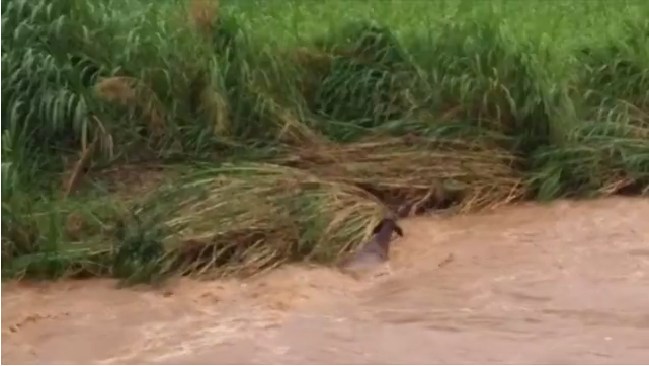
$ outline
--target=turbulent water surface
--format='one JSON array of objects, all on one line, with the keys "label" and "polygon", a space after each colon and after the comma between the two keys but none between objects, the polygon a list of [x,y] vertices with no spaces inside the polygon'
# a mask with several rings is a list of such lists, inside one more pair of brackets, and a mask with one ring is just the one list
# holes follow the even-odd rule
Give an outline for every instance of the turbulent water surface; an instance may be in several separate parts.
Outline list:
[{"label": "turbulent water surface", "polygon": [[4,284],[2,290],[2,362],[10,363],[412,363],[649,363],[649,200],[616,198],[584,202],[558,202],[548,205],[527,204],[486,213],[448,218],[421,217],[402,221],[405,237],[395,241],[391,275],[357,281],[332,269],[320,268],[286,267],[251,280],[201,282],[182,280],[160,289],[116,289],[113,281],[102,280],[61,282],[53,284]]}]

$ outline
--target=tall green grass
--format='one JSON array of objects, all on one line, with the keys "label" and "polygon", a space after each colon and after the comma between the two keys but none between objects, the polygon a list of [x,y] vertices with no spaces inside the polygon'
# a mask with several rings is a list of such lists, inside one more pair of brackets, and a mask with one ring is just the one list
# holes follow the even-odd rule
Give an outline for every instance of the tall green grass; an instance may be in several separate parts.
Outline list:
[{"label": "tall green grass", "polygon": [[[3,275],[34,274],[60,275],[68,269],[129,277],[139,264],[123,251],[132,246],[135,253],[166,236],[151,222],[150,233],[131,227],[118,230],[117,218],[129,212],[110,197],[97,197],[98,193],[60,199],[59,175],[84,152],[92,155],[83,171],[126,163],[174,162],[201,171],[216,164],[282,160],[287,154],[323,143],[354,144],[370,136],[389,138],[408,136],[469,141],[512,154],[516,178],[523,176],[525,196],[539,199],[646,191],[649,184],[649,6],[645,1],[567,1],[371,0],[311,2],[299,1],[222,1],[214,14],[197,26],[189,18],[191,1],[179,0],[140,1],[130,0],[6,0],[2,6],[2,185]],[[74,205],[86,208],[80,214],[96,229],[74,240],[62,230]],[[320,225],[312,214],[308,219],[290,219],[292,230],[311,232]],[[395,189],[411,198],[426,190],[408,191],[405,185]],[[378,169],[365,186],[371,186],[384,177]],[[328,207],[321,195],[311,203]],[[450,174],[422,178],[437,182]],[[154,266],[141,279],[163,270]],[[240,194],[254,191],[247,181]],[[218,197],[235,200],[234,193]]]}]

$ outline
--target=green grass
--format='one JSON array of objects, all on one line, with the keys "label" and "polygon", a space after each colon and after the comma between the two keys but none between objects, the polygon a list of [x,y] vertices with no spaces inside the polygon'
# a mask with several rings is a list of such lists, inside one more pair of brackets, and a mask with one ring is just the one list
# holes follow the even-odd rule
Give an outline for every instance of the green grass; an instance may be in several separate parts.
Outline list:
[{"label": "green grass", "polygon": [[[332,262],[359,242],[385,211],[403,205],[429,208],[456,205],[467,212],[516,200],[645,193],[649,192],[649,5],[643,1],[498,1],[440,0],[221,1],[217,9],[186,0],[139,1],[135,0],[6,0],[2,7],[2,277],[116,276],[128,282],[151,281],[175,274],[211,275],[250,274],[290,261]],[[167,184],[150,184],[146,170],[161,165]],[[60,182],[74,183],[68,196]],[[135,172],[125,176],[123,166],[135,167]],[[68,180],[71,172],[84,179]]]}]

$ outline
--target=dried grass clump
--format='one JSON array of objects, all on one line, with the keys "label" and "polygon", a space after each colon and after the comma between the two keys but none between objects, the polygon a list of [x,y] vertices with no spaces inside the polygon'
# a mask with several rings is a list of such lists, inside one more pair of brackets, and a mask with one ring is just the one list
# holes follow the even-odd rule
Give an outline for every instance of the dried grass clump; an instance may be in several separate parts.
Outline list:
[{"label": "dried grass clump", "polygon": [[133,109],[138,108],[146,122],[149,131],[153,137],[159,137],[163,135],[165,131],[165,115],[163,105],[154,91],[145,83],[137,78],[122,76],[102,78],[95,86],[95,93],[101,100]]},{"label": "dried grass clump", "polygon": [[191,0],[189,7],[189,20],[200,33],[208,37],[211,37],[214,30],[215,25],[218,20],[219,12],[219,0]]},{"label": "dried grass clump", "polygon": [[516,158],[507,151],[481,143],[474,143],[461,140],[418,137],[409,136],[405,138],[377,137],[343,145],[326,144],[295,150],[292,155],[279,159],[281,163],[305,169],[323,178],[363,188],[375,194],[386,203],[397,206],[405,205],[415,209],[436,208],[457,204],[462,212],[500,205],[521,197],[523,193],[523,179],[513,167]]},{"label": "dried grass clump", "polygon": [[158,209],[161,205],[168,216],[162,223],[170,234],[162,239],[163,246],[174,253],[177,259],[175,266],[183,274],[201,275],[207,273],[249,275],[271,268],[290,260],[303,260],[321,262],[333,260],[369,236],[371,227],[381,218],[385,208],[369,194],[353,186],[324,180],[304,171],[275,165],[248,164],[212,169],[164,193],[153,201]]},{"label": "dried grass clump", "polygon": [[189,88],[190,109],[198,116],[202,116],[207,119],[215,136],[227,137],[231,135],[232,122],[231,118],[232,112],[226,96],[218,91],[211,83],[207,73],[199,73],[193,78]]}]

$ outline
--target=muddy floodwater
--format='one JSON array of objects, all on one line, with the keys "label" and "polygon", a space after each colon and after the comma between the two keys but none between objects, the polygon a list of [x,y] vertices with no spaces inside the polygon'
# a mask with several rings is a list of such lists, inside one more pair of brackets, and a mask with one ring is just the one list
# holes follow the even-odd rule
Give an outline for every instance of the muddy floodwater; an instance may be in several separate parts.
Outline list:
[{"label": "muddy floodwater", "polygon": [[593,201],[518,205],[480,214],[444,218],[420,217],[401,221],[405,236],[394,241],[392,273],[378,278],[355,280],[329,268],[287,266],[250,280],[200,282],[182,279],[155,290],[143,288],[116,289],[113,280],[64,281],[53,284],[4,284],[2,290],[2,362],[7,363],[162,363],[166,364],[227,363],[591,363],[602,364],[649,363],[649,199],[615,198]]}]

